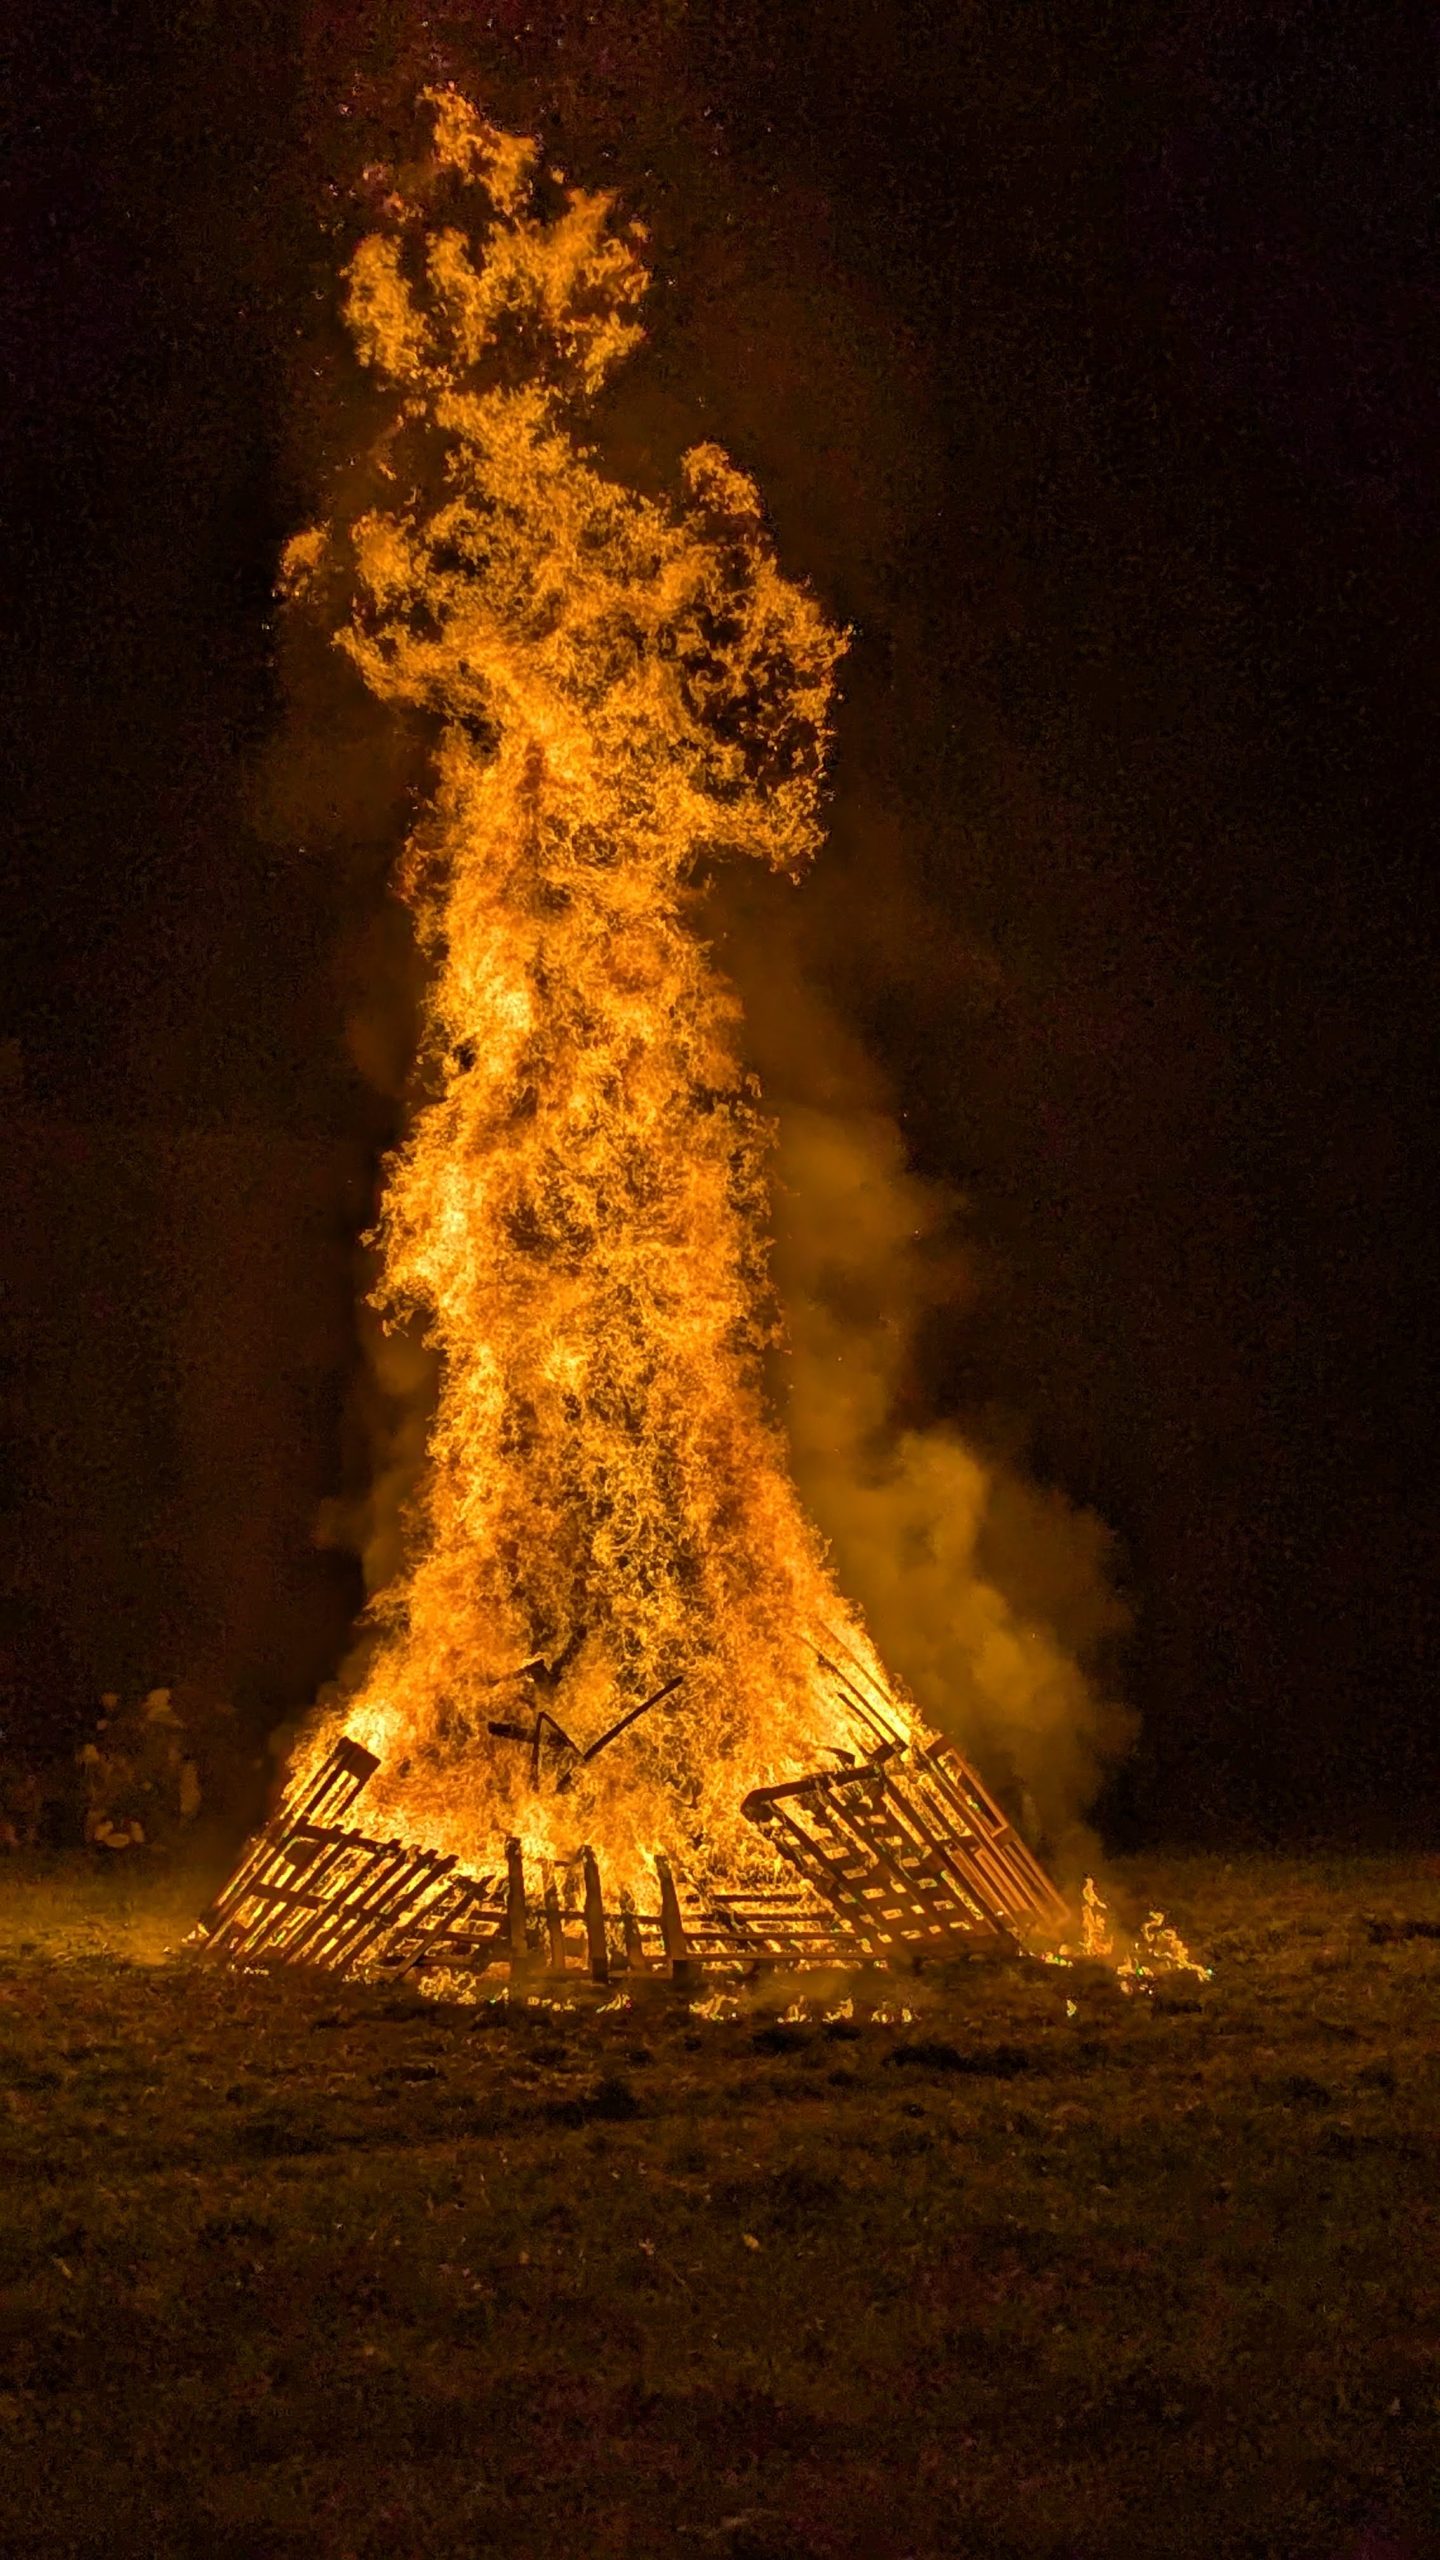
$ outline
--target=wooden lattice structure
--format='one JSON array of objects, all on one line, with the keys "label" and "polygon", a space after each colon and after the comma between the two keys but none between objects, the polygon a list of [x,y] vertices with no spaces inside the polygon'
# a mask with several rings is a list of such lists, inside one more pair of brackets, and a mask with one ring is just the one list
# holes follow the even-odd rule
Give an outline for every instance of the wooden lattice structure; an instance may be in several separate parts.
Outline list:
[{"label": "wooden lattice structure", "polygon": [[912,1961],[978,1938],[1014,1942],[1027,1931],[1054,1927],[1065,1919],[1065,1906],[1031,1852],[958,1754],[941,1742],[879,1752],[874,1760],[751,1793],[741,1808],[849,1930],[872,1961]]},{"label": "wooden lattice structure", "polygon": [[627,1891],[608,1900],[597,1856],[588,1848],[563,1868],[525,1854],[519,1841],[507,1842],[503,1868],[478,1876],[462,1873],[453,1857],[393,1839],[379,1840],[355,1825],[352,1812],[379,1761],[346,1737],[302,1792],[285,1803],[201,1920],[214,1957],[238,1965],[303,1965],[340,1973],[373,1966],[394,1974],[442,1971],[474,1975],[501,1968],[512,1980],[660,1973],[682,1982],[704,1970],[905,1964],[985,1946],[1014,1946],[1064,1923],[1066,1908],[1031,1853],[965,1762],[945,1743],[880,1740],[872,1759],[752,1792],[741,1806],[795,1874],[792,1888],[704,1893],[656,1857],[654,1907],[641,1907]]}]

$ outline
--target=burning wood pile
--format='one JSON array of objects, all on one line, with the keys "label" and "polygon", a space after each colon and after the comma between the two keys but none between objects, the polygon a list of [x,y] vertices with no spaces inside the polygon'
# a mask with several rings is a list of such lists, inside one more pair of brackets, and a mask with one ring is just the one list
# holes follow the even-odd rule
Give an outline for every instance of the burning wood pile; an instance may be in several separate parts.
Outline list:
[{"label": "burning wood pile", "polygon": [[207,1917],[215,1954],[232,1960],[607,1975],[704,1963],[895,1961],[1058,1926],[1060,1899],[971,1770],[922,1724],[887,1676],[800,1503],[764,1389],[763,1355],[783,1334],[768,1282],[767,1126],[739,1047],[739,1007],[700,931],[700,886],[711,863],[746,854],[794,876],[816,851],[839,632],[776,565],[757,489],[711,444],[685,454],[673,505],[606,475],[574,421],[639,337],[643,236],[448,89],[423,101],[430,128],[414,161],[373,176],[376,222],[348,265],[347,324],[379,407],[373,449],[336,473],[330,518],[289,545],[284,573],[375,693],[431,736],[434,790],[398,873],[430,971],[411,1128],[389,1166],[377,1233],[385,1320],[420,1327],[439,1355],[440,1388],[400,1577],[378,1600],[364,1681],[314,1732],[289,1800]]},{"label": "burning wood pile", "polygon": [[506,1841],[503,1867],[477,1877],[461,1872],[454,1857],[367,1835],[347,1819],[379,1764],[360,1744],[341,1738],[305,1791],[276,1817],[203,1919],[213,1953],[232,1964],[295,1963],[343,1973],[366,1964],[402,1975],[435,1971],[478,1976],[502,1968],[512,1982],[580,1974],[601,1985],[618,1975],[662,1972],[682,1984],[705,1970],[918,1963],[986,1943],[1022,1948],[1031,1932],[1057,1932],[1067,1910],[1035,1860],[960,1756],[941,1741],[883,1744],[870,1760],[750,1792],[741,1811],[774,1846],[796,1882],[763,1890],[700,1890],[678,1881],[664,1852],[655,1852],[653,1908],[642,1908],[626,1887],[608,1905],[599,1856],[588,1844],[566,1863],[528,1856],[518,1837]]}]

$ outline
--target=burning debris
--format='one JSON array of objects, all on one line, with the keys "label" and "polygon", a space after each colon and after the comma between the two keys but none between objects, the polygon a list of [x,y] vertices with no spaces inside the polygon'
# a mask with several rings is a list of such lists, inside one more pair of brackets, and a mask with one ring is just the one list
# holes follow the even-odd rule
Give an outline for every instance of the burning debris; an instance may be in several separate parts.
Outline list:
[{"label": "burning debris", "polygon": [[1080,1935],[1074,1942],[1066,1941],[1043,1951],[1045,1962],[1060,1965],[1091,1964],[1109,1969],[1124,1992],[1148,1991],[1161,1979],[1184,1973],[1204,1982],[1212,1979],[1212,1969],[1197,1960],[1160,1909],[1152,1909],[1135,1935],[1121,1928],[1091,1877],[1085,1878],[1079,1901]]},{"label": "burning debris", "polygon": [[217,1953],[344,1965],[682,1970],[702,1960],[890,1960],[1062,1926],[1061,1899],[971,1770],[917,1719],[834,1584],[764,1400],[760,1361],[779,1332],[767,1272],[766,1122],[738,1049],[738,1006],[702,938],[697,887],[710,862],[745,854],[794,876],[817,850],[834,669],[845,639],[776,565],[755,486],[712,444],[683,458],[684,503],[670,506],[605,476],[575,422],[639,335],[643,234],[617,225],[611,198],[574,189],[452,91],[432,92],[429,156],[384,180],[378,223],[349,263],[346,320],[384,411],[368,467],[339,475],[330,519],[289,545],[285,584],[324,618],[373,693],[433,724],[435,789],[398,876],[430,967],[417,1106],[381,1202],[379,1307],[390,1324],[421,1323],[440,1360],[440,1394],[404,1566],[374,1610],[374,1646],[359,1690],[316,1727],[288,1800],[209,1916]]}]

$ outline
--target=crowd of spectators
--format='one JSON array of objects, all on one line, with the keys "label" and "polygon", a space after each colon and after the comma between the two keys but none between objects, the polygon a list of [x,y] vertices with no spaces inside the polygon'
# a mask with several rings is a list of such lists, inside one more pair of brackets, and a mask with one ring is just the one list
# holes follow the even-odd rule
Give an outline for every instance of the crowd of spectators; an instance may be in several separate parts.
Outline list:
[{"label": "crowd of spectators", "polygon": [[173,1850],[205,1810],[228,1814],[266,1792],[266,1765],[232,1706],[184,1683],[153,1689],[128,1701],[115,1691],[105,1692],[78,1745],[48,1760],[8,1752],[0,1733],[0,1852],[81,1846],[107,1861],[126,1853]]}]

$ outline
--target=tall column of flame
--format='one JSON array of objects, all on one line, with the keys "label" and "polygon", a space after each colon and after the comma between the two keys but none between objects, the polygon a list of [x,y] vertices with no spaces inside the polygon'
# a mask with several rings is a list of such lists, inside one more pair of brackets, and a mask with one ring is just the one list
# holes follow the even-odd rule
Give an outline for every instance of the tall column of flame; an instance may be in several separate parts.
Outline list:
[{"label": "tall column of flame", "polygon": [[[703,943],[696,884],[710,859],[739,852],[793,873],[814,853],[838,632],[774,564],[754,486],[711,444],[686,455],[683,503],[669,507],[605,477],[575,431],[576,415],[641,336],[634,315],[648,281],[638,230],[618,228],[611,199],[538,178],[536,145],[495,131],[455,92],[434,93],[432,154],[398,178],[348,270],[347,324],[387,403],[375,461],[384,503],[345,508],[289,546],[285,580],[319,606],[375,694],[434,717],[436,790],[400,874],[429,962],[423,1101],[389,1170],[380,1219],[383,1304],[396,1319],[422,1315],[441,1354],[441,1389],[405,1572],[379,1605],[379,1644],[343,1723],[383,1761],[365,1812],[473,1857],[509,1830],[556,1856],[592,1839],[626,1870],[657,1847],[678,1848],[704,1871],[750,1872],[763,1853],[737,1812],[745,1788],[823,1763],[828,1746],[864,1746],[820,1681],[809,1636],[826,1623],[878,1668],[829,1580],[764,1406],[758,1365],[767,1335],[765,1123],[738,1058],[736,1004]],[[593,1760],[541,1765],[556,1727],[580,1749],[671,1681],[670,1694]]]}]

